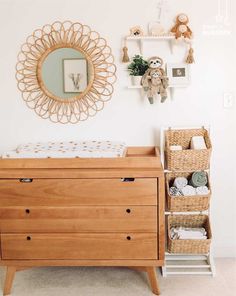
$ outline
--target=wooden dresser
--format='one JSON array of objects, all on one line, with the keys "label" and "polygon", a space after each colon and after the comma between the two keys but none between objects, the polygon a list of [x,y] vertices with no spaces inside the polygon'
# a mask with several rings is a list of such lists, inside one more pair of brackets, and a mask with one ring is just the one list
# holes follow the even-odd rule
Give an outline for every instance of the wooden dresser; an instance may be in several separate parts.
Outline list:
[{"label": "wooden dresser", "polygon": [[10,294],[15,272],[27,268],[45,266],[126,266],[147,271],[151,285],[153,293],[159,294],[159,290],[156,275],[155,266],[163,266],[164,258],[164,177],[159,155],[159,149],[152,147],[129,147],[126,157],[109,159],[0,159],[0,220],[1,242],[1,259],[0,264],[7,267],[4,295]]}]

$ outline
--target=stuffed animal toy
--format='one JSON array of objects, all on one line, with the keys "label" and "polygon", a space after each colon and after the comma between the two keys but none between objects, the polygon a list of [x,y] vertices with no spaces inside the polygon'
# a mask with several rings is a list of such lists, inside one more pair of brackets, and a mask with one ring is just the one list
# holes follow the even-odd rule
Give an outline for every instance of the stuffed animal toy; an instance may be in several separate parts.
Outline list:
[{"label": "stuffed animal toy", "polygon": [[171,33],[173,33],[175,34],[175,38],[177,39],[182,37],[190,39],[192,36],[192,32],[188,26],[187,25],[189,21],[188,17],[187,15],[182,13],[183,14],[179,14],[176,19],[176,23],[174,27],[171,29]]},{"label": "stuffed animal toy", "polygon": [[144,33],[141,27],[140,26],[136,26],[131,28],[130,29],[130,36],[137,36],[135,37],[139,36],[143,36],[144,34]]},{"label": "stuffed animal toy", "polygon": [[166,100],[167,96],[166,88],[168,87],[168,79],[165,75],[165,71],[161,68],[163,64],[163,62],[161,58],[157,57],[153,57],[149,59],[148,63],[149,67],[146,71],[142,78],[141,83],[145,92],[147,92],[148,99],[151,105],[154,101],[154,97],[159,94],[161,97],[161,101],[162,103]]}]

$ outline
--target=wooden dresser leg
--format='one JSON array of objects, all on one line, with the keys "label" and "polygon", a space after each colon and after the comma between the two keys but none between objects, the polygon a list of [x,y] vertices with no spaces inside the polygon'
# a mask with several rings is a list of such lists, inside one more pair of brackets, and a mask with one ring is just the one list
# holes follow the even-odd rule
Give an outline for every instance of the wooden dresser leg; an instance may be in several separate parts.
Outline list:
[{"label": "wooden dresser leg", "polygon": [[156,271],[156,267],[146,267],[146,269],[148,276],[151,286],[152,292],[157,295],[160,295],[160,291],[158,283]]},{"label": "wooden dresser leg", "polygon": [[5,296],[5,295],[9,295],[11,292],[11,290],[15,274],[16,270],[16,267],[8,266],[7,268],[5,281],[4,285],[4,289],[3,294]]}]

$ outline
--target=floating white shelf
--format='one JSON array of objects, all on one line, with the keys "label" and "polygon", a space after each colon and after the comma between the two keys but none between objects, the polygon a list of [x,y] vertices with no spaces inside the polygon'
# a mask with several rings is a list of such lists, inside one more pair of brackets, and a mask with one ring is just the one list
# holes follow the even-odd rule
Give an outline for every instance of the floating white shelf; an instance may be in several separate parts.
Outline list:
[{"label": "floating white shelf", "polygon": [[[142,86],[140,85],[130,85],[129,84],[128,89],[142,89]],[[169,85],[168,88],[173,88],[177,86],[174,85]],[[182,87],[186,87],[188,85],[182,85],[184,86],[180,86]]]},{"label": "floating white shelf", "polygon": [[[185,85],[177,85],[179,86],[173,85],[169,85],[168,87],[170,95],[170,97],[173,101],[174,97],[176,87],[177,88],[184,88],[189,86],[189,84]],[[142,90],[142,86],[140,85],[128,85],[127,88],[130,89],[138,89]]]},{"label": "floating white shelf", "polygon": [[144,40],[145,41],[168,41],[170,46],[171,53],[173,53],[173,48],[175,41],[176,41],[175,36],[168,34],[169,35],[151,36],[147,36],[149,35],[143,36],[127,36],[125,37],[126,41],[137,41],[139,44],[140,53],[143,55]]},{"label": "floating white shelf", "polygon": [[149,36],[145,35],[147,36],[128,36],[127,35],[126,40],[174,40],[175,38],[175,36],[171,35],[167,35],[153,36]]}]

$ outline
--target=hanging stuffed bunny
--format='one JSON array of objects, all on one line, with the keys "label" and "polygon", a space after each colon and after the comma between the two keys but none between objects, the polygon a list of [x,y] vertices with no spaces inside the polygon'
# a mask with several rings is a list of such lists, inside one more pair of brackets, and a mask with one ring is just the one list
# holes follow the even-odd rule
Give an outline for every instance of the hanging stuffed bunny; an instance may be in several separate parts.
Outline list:
[{"label": "hanging stuffed bunny", "polygon": [[165,74],[165,70],[160,67],[164,64],[163,63],[162,59],[158,57],[153,57],[149,59],[148,63],[149,67],[146,71],[142,78],[141,83],[145,92],[147,93],[148,101],[149,99],[150,104],[153,104],[154,100],[155,95],[160,95],[162,104],[165,100],[166,100],[167,96],[166,88],[168,87],[168,79]]}]

